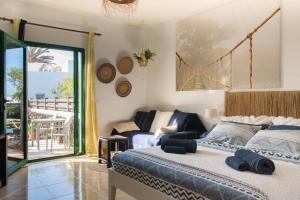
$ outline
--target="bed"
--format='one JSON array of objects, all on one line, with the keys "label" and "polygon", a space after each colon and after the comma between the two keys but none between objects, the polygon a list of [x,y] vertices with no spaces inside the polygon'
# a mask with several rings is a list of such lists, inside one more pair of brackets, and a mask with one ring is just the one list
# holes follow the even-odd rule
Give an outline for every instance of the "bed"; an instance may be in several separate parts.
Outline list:
[{"label": "bed", "polygon": [[[117,188],[126,192],[137,199],[148,200],[180,199],[184,200],[191,199],[248,199],[275,200],[279,199],[300,200],[300,192],[299,188],[300,184],[300,155],[287,155],[272,151],[257,151],[255,152],[272,159],[275,164],[276,169],[272,176],[265,175],[261,175],[250,172],[241,172],[233,170],[224,163],[225,159],[243,146],[218,143],[211,142],[206,140],[197,140],[198,147],[196,154],[187,154],[183,155],[173,154],[166,154],[158,147],[136,150],[131,150],[118,154],[113,157],[113,166],[109,171],[109,200],[114,200]],[[300,92],[226,92],[225,97],[225,115],[229,116],[238,115],[265,115],[288,116],[300,118],[299,108]]]}]

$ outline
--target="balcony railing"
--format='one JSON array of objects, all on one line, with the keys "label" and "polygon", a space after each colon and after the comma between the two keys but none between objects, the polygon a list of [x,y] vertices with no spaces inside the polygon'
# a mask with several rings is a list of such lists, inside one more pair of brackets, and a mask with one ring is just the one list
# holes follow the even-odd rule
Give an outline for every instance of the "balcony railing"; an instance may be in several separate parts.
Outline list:
[{"label": "balcony railing", "polygon": [[73,97],[69,97],[65,99],[53,98],[55,99],[47,99],[49,98],[41,99],[30,99],[28,102],[28,107],[31,108],[42,109],[46,110],[63,111],[72,112],[73,110],[74,105],[74,101]]}]

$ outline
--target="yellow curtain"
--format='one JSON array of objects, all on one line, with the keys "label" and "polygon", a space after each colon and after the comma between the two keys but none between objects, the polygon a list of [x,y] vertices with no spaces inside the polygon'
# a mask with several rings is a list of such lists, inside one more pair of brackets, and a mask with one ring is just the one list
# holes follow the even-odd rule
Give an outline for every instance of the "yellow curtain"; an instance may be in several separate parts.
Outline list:
[{"label": "yellow curtain", "polygon": [[18,38],[19,32],[20,23],[21,19],[19,18],[15,18],[13,21],[13,35],[17,38]]},{"label": "yellow curtain", "polygon": [[85,101],[86,109],[86,119],[85,117],[86,123],[85,129],[86,139],[86,154],[92,156],[97,154],[98,138],[99,132],[97,120],[96,100],[95,95],[95,87],[94,83],[95,77],[95,71],[94,50],[94,38],[95,34],[93,33],[89,33],[88,40],[88,52],[87,56],[86,75],[86,103]]}]

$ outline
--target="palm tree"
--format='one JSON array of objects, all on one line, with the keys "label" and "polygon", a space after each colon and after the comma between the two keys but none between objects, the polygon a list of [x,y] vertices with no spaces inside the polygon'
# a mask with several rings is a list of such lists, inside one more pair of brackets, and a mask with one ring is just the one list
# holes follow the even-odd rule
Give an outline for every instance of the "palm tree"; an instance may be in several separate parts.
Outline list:
[{"label": "palm tree", "polygon": [[44,55],[42,54],[49,53],[49,49],[45,48],[33,47],[29,47],[28,50],[28,62],[31,63],[41,63],[52,64],[54,59],[54,57],[52,56]]}]

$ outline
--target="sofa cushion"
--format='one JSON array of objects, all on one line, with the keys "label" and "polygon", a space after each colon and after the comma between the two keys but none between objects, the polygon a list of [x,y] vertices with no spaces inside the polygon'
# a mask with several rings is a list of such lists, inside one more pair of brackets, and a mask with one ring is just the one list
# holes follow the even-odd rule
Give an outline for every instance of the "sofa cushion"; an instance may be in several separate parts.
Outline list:
[{"label": "sofa cushion", "polygon": [[173,125],[175,126],[170,126],[162,127],[157,130],[156,131],[154,134],[154,138],[157,139],[159,139],[162,134],[169,134],[176,133],[177,131],[177,125]]},{"label": "sofa cushion", "polygon": [[168,126],[168,122],[169,122],[173,114],[173,112],[165,112],[157,111],[155,115],[154,119],[151,126],[150,132],[154,134],[156,131],[162,127],[164,127]]},{"label": "sofa cushion", "polygon": [[179,131],[183,131],[183,128],[184,122],[188,114],[189,113],[182,112],[178,110],[175,110],[168,124],[168,126],[172,126],[177,125],[177,130]]},{"label": "sofa cushion", "polygon": [[188,113],[177,110],[175,110],[168,124],[168,126],[178,125],[178,132],[187,131],[196,131],[199,135],[199,136],[206,132],[206,128],[205,127],[201,121],[199,117],[196,113]]},{"label": "sofa cushion", "polygon": [[134,119],[134,121],[141,130],[141,131],[146,132],[148,132],[150,130],[153,120],[155,116],[156,111],[152,111],[148,112],[138,111],[135,116]]},{"label": "sofa cushion", "polygon": [[113,126],[113,128],[117,130],[120,134],[121,133],[129,131],[140,131],[140,129],[136,124],[135,122],[117,122],[119,123],[115,123]]}]

